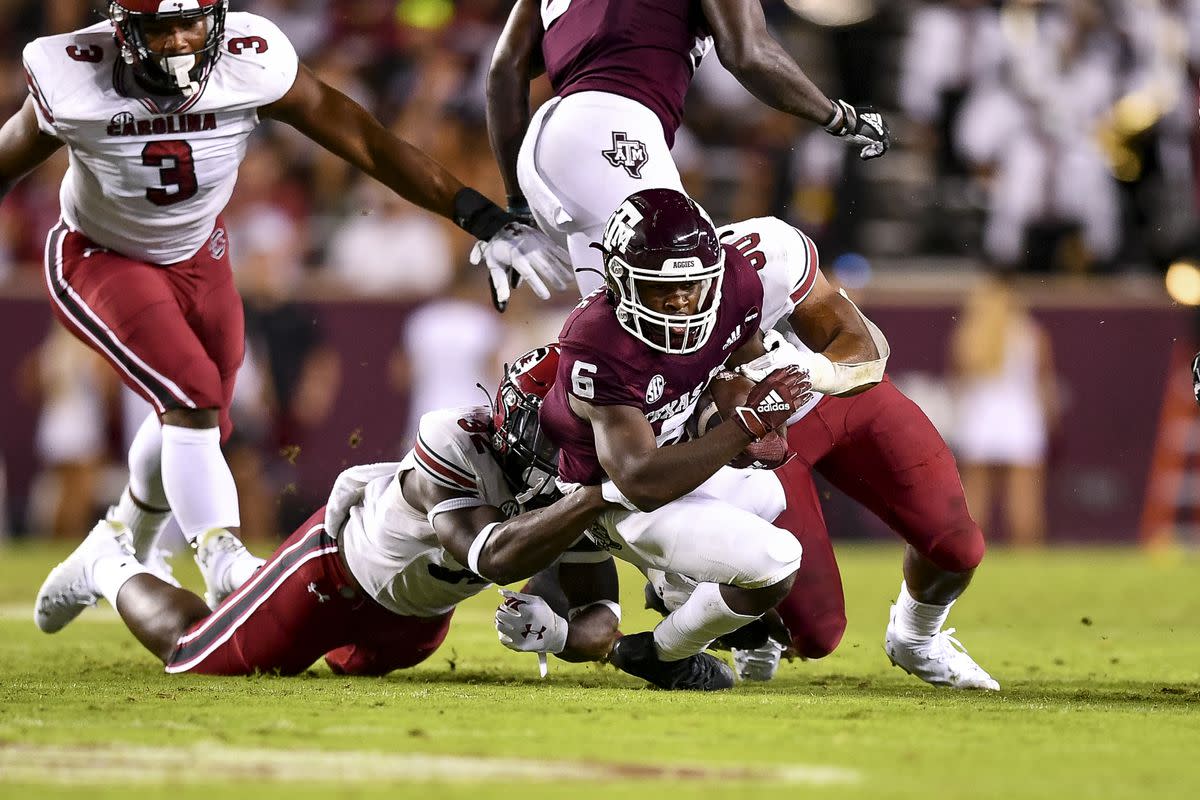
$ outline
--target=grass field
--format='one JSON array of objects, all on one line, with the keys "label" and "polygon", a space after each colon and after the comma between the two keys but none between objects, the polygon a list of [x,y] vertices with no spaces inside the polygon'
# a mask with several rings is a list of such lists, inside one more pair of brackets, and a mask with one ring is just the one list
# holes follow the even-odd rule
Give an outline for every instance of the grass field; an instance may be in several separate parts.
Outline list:
[{"label": "grass field", "polygon": [[[321,665],[302,677],[230,679],[166,676],[104,603],[54,638],[38,633],[31,621],[32,597],[59,552],[37,546],[0,549],[0,798],[200,798],[509,797],[513,798],[712,797],[776,790],[812,797],[859,798],[1200,797],[1200,559],[1152,557],[1134,550],[1055,550],[1037,555],[993,551],[951,621],[972,653],[1004,686],[999,694],[955,693],[926,686],[890,667],[881,647],[888,606],[899,584],[897,547],[841,549],[851,625],[838,652],[823,661],[784,663],[775,681],[708,696],[659,692],[610,669],[551,662],[550,679],[538,680],[535,659],[502,649],[489,623],[498,597],[490,591],[461,608],[443,650],[419,668],[379,680],[337,678]],[[650,612],[640,611],[641,581],[623,572],[627,632],[652,626]]]}]

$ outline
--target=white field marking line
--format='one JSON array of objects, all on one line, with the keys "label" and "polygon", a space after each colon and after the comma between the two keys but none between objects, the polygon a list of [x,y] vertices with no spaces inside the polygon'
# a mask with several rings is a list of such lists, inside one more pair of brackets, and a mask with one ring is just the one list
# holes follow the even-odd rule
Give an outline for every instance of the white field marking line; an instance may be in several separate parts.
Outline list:
[{"label": "white field marking line", "polygon": [[[34,618],[34,600],[30,599],[29,603],[14,603],[0,604],[0,621],[10,621],[29,622],[32,626]],[[87,609],[75,620],[70,624],[75,625],[81,622],[101,622],[105,623],[120,622],[120,617],[112,607],[105,601],[100,601],[96,607]]]},{"label": "white field marking line", "polygon": [[106,784],[186,784],[246,782],[313,783],[420,782],[435,781],[474,782],[515,779],[533,782],[647,780],[714,782],[764,782],[815,785],[842,785],[856,783],[862,778],[857,771],[827,766],[798,765],[730,767],[683,764],[649,764],[615,763],[354,751],[281,750],[203,745],[179,748],[135,746],[130,747],[0,744],[0,783],[83,785]]}]

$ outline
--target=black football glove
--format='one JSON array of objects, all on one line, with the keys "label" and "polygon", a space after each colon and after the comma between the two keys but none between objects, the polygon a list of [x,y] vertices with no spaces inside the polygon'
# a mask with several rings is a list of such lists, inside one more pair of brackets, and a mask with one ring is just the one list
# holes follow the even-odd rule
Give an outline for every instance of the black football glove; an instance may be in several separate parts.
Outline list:
[{"label": "black football glove", "polygon": [[1192,374],[1194,395],[1198,404],[1200,404],[1200,353],[1197,353],[1192,362]]},{"label": "black football glove", "polygon": [[823,126],[832,135],[845,139],[850,146],[860,148],[859,157],[863,160],[870,160],[884,155],[890,147],[890,135],[888,127],[882,116],[871,106],[855,107],[842,100],[833,100],[833,115]]}]

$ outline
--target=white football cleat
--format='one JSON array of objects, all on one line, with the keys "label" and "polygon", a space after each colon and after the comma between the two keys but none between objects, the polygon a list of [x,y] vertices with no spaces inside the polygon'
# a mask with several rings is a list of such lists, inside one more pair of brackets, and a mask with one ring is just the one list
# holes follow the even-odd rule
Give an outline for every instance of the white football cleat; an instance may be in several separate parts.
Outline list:
[{"label": "white football cleat", "polygon": [[745,649],[731,648],[736,673],[739,679],[746,681],[770,681],[775,675],[780,664],[783,646],[773,638],[769,638],[763,646],[753,649]]},{"label": "white football cleat", "polygon": [[885,637],[885,651],[893,665],[930,684],[954,688],[999,691],[1000,684],[994,679],[970,657],[965,648],[953,635],[955,628],[946,629],[926,639],[913,640],[899,635],[896,623],[897,607],[893,604]]},{"label": "white football cleat", "polygon": [[[218,528],[209,530],[199,536],[193,544],[195,551],[195,560],[205,580],[206,588],[204,599],[211,609],[216,609],[224,599],[237,590],[254,571],[266,561],[253,556],[239,539],[227,530]],[[253,562],[235,570],[235,564],[245,559]],[[239,581],[235,577],[236,573],[243,576]]]},{"label": "white football cleat", "polygon": [[109,555],[134,557],[131,533],[124,524],[101,519],[76,549],[50,572],[38,592],[35,608],[34,619],[39,629],[46,633],[56,633],[72,621],[86,608],[95,605],[101,596],[92,579],[92,570],[98,559]]},{"label": "white football cleat", "polygon": [[181,583],[173,576],[173,567],[166,557],[170,555],[170,551],[154,547],[142,563],[153,576],[176,588],[181,588]]}]

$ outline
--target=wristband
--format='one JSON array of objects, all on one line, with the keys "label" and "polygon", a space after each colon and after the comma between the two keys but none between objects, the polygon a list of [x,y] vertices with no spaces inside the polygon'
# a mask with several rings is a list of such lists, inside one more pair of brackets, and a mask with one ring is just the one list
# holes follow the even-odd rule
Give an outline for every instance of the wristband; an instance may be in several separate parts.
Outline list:
[{"label": "wristband", "polygon": [[463,188],[453,198],[453,219],[456,224],[481,241],[488,241],[507,224],[516,221],[515,217],[502,209],[472,188]]},{"label": "wristband", "polygon": [[474,539],[469,549],[467,561],[467,566],[469,570],[475,574],[486,578],[480,571],[478,563],[484,547],[495,529],[501,523],[495,522],[486,525]]},{"label": "wristband", "polygon": [[427,519],[431,527],[434,523],[434,518],[439,514],[466,508],[483,506],[487,504],[481,497],[455,497],[439,502],[427,512]]},{"label": "wristband", "polygon": [[577,607],[573,608],[568,611],[568,622],[572,621],[581,613],[597,605],[602,605],[608,608],[616,618],[618,625],[622,617],[620,605],[616,602],[611,600],[603,599]]}]

